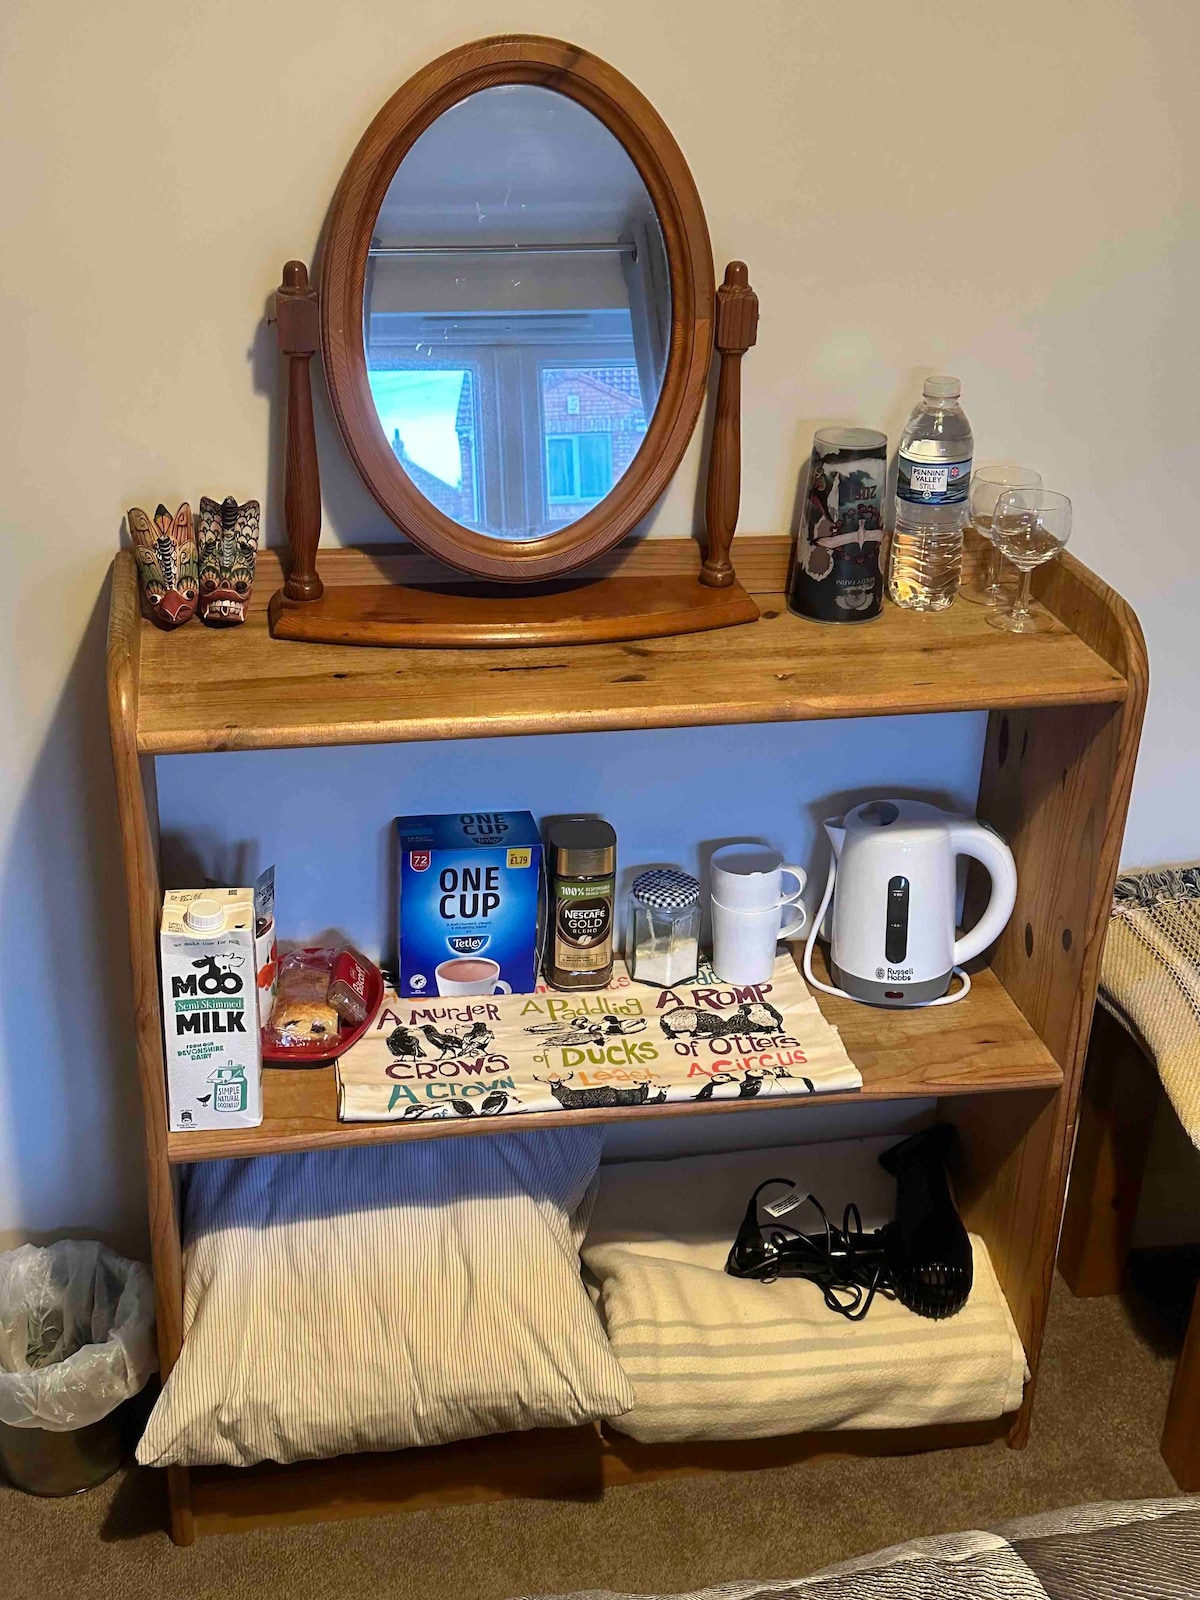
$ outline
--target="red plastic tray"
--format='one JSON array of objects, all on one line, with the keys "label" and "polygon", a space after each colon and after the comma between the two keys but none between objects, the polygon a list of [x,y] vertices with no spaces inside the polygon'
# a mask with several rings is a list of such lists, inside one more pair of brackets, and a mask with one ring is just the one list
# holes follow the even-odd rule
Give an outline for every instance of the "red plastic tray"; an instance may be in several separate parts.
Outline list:
[{"label": "red plastic tray", "polygon": [[373,963],[356,951],[367,973],[366,996],[368,1011],[364,1022],[356,1026],[342,1023],[335,1043],[325,1041],[282,1047],[268,1042],[264,1032],[262,1040],[262,1063],[277,1066],[306,1067],[323,1065],[334,1060],[356,1043],[374,1023],[382,1002],[385,987],[382,973]]}]

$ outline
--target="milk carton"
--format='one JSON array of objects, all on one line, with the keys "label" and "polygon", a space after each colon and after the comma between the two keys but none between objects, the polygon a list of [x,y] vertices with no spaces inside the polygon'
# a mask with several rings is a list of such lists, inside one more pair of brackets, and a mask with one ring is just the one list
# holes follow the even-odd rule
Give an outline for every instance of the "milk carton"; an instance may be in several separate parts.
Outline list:
[{"label": "milk carton", "polygon": [[257,1126],[262,1122],[261,1045],[257,1003],[254,890],[240,888],[167,892],[164,900],[161,930],[161,966],[170,1130],[174,1131]]}]

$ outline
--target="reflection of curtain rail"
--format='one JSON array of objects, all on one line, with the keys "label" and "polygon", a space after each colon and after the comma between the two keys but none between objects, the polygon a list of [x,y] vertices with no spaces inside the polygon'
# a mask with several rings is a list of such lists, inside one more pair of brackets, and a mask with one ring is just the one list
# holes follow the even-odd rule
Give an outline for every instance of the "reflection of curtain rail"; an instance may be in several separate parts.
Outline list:
[{"label": "reflection of curtain rail", "polygon": [[581,253],[629,255],[633,260],[637,261],[637,249],[633,242],[596,243],[564,243],[489,245],[455,244],[442,245],[390,246],[371,245],[368,252],[369,257],[395,257],[466,254],[504,256],[539,253]]}]

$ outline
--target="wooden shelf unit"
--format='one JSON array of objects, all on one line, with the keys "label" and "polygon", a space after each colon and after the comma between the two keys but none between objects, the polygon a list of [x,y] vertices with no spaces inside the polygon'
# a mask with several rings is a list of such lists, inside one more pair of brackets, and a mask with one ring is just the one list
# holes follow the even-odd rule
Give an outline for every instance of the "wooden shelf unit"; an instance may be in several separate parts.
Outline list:
[{"label": "wooden shelf unit", "polygon": [[[107,666],[111,728],[128,897],[139,1076],[143,1100],[159,1350],[165,1376],[182,1346],[182,1271],[176,1167],[191,1160],[474,1132],[472,1124],[338,1125],[331,1071],[268,1073],[264,1125],[232,1134],[168,1135],[156,956],[161,892],[154,759],[158,754],[975,710],[989,711],[977,813],[1010,841],[1019,871],[1017,909],[965,1003],[949,1011],[886,1013],[819,996],[865,1078],[862,1094],[816,1100],[933,1098],[963,1136],[956,1188],[966,1222],[985,1237],[1034,1374],[1008,1436],[1018,1446],[1027,1436],[1099,962],[1149,682],[1142,634],[1127,603],[1069,555],[1038,573],[1035,591],[1058,622],[1049,634],[1016,638],[988,628],[982,609],[962,602],[935,616],[893,609],[861,628],[807,624],[786,610],[787,538],[739,539],[738,573],[763,610],[761,622],[700,635],[590,646],[401,651],[270,640],[265,609],[280,572],[274,555],[263,553],[246,626],[165,634],[140,618],[133,556],[122,551],[113,568]],[[516,1439],[480,1440],[437,1457],[434,1492],[421,1490],[426,1452],[363,1458],[231,1474],[168,1469],[172,1537],[186,1544],[201,1530],[414,1505],[532,1493],[578,1493],[582,1439],[589,1483],[640,1481],[658,1474],[804,1458],[831,1446],[815,1437],[684,1451],[606,1446],[597,1478],[595,1430],[571,1430],[572,1441],[518,1469],[530,1452]],[[436,582],[438,570],[413,553],[327,551],[321,561],[326,586],[400,577],[407,583]],[[649,541],[620,551],[594,570],[635,576],[697,571],[700,557],[692,541]],[[855,1437],[853,1452],[932,1448],[983,1436],[972,1428]],[[506,1118],[496,1132],[564,1120]],[[798,1124],[808,1103],[753,1101],[789,1109]],[[618,1110],[582,1115],[608,1121],[639,1113]],[[346,1485],[361,1470],[361,1494]]]}]

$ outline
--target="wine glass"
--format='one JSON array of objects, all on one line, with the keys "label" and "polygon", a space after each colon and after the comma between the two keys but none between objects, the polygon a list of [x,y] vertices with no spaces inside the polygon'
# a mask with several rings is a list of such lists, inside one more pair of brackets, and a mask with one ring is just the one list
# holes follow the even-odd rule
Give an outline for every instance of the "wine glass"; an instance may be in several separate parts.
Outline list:
[{"label": "wine glass", "polygon": [[992,541],[992,527],[996,502],[1005,490],[1013,488],[1037,490],[1042,489],[1042,478],[1036,471],[1006,462],[983,467],[974,472],[971,479],[969,504],[970,522],[974,529],[989,542],[977,569],[977,575],[971,586],[963,592],[963,599],[995,606],[1004,602],[1007,591],[1003,578],[1002,558]]},{"label": "wine glass", "polygon": [[997,609],[990,611],[986,619],[989,624],[1003,631],[1029,633],[1048,631],[1054,622],[1045,612],[1035,613],[1030,608],[1030,589],[1033,569],[1057,556],[1070,538],[1072,519],[1072,502],[1064,495],[1047,489],[1005,489],[996,501],[992,523],[992,539],[998,550],[1018,568],[1021,574],[1020,584],[1011,610]]}]

